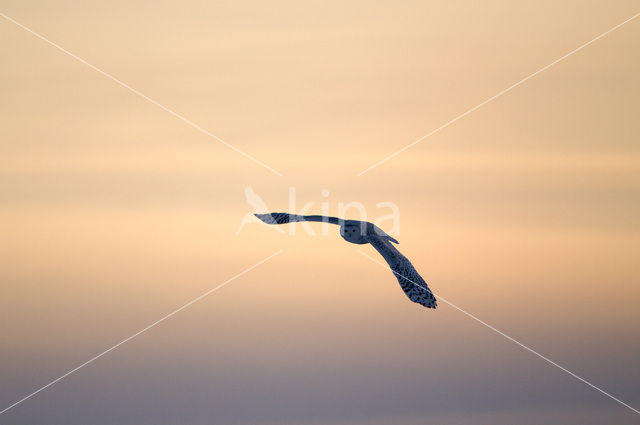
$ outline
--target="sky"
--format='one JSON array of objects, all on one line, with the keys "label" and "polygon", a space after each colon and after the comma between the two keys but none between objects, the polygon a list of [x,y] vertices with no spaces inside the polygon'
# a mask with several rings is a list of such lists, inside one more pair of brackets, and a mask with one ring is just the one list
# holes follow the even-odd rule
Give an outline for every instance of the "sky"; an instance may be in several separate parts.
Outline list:
[{"label": "sky", "polygon": [[[367,168],[638,13],[636,1],[410,2],[174,2],[3,1],[1,12],[147,97],[140,96],[0,16],[0,262],[0,411],[231,278],[223,287],[0,415],[2,424],[191,425],[211,424],[268,425],[638,423],[638,414],[473,319],[485,322],[634,408],[640,410],[640,284],[640,151],[638,144],[640,94],[640,20],[635,19],[364,174]],[[435,312],[409,302],[392,274],[357,251],[381,260],[372,247],[344,243],[336,228],[310,234],[300,227],[283,232],[251,222],[239,227],[252,208],[244,194],[248,186],[274,211],[300,210],[337,215],[341,205],[357,201],[372,221],[391,212],[379,203],[393,203],[400,211],[393,235],[441,302]],[[233,149],[239,149],[269,167],[264,167]],[[391,220],[380,226],[391,232]]]}]

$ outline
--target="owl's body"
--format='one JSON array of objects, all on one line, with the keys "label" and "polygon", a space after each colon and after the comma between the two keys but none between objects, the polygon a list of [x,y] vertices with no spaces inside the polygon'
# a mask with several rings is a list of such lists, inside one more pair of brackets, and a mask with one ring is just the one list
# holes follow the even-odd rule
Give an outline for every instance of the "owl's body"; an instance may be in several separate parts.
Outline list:
[{"label": "owl's body", "polygon": [[348,242],[361,245],[369,243],[380,253],[387,262],[399,281],[401,287],[410,300],[429,308],[436,308],[437,304],[436,299],[426,283],[415,269],[409,260],[394,247],[391,242],[398,244],[398,241],[387,234],[374,224],[369,222],[353,220],[345,220],[334,217],[315,215],[304,216],[285,213],[272,213],[270,214],[255,214],[258,218],[268,224],[281,224],[304,221],[324,222],[339,225],[342,238]]}]

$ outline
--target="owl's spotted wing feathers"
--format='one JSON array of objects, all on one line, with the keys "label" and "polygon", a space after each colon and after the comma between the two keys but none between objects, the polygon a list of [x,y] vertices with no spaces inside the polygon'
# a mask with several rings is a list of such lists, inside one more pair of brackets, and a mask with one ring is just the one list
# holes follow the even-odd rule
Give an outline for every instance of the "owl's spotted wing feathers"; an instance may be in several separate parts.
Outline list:
[{"label": "owl's spotted wing feathers", "polygon": [[435,297],[423,279],[415,269],[408,259],[386,240],[376,235],[369,235],[367,239],[372,246],[383,256],[389,265],[399,282],[401,287],[410,300],[429,308],[436,308],[437,304]]},{"label": "owl's spotted wing feathers", "polygon": [[267,224],[283,224],[292,222],[303,221],[300,216],[292,214],[286,213],[269,213],[265,214],[256,214],[254,215]]},{"label": "owl's spotted wing feathers", "polygon": [[338,218],[334,217],[315,215],[307,215],[305,216],[293,214],[276,212],[277,213],[257,214],[254,215],[264,222],[268,224],[284,224],[288,223],[306,221],[321,222],[325,222],[333,224],[340,224],[340,220]]}]

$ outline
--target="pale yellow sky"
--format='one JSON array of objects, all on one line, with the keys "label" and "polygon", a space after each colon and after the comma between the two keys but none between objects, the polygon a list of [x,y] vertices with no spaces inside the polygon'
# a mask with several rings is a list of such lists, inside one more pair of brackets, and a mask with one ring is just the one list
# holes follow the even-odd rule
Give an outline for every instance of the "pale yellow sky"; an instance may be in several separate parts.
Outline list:
[{"label": "pale yellow sky", "polygon": [[637,2],[391,2],[180,2],[69,2],[5,1],[0,11],[284,174],[275,175],[6,20],[0,18],[0,226],[1,338],[0,410],[152,322],[280,249],[284,253],[3,415],[3,423],[190,424],[345,424],[400,423],[634,423],[635,414],[443,303],[433,312],[408,302],[392,274],[357,253],[378,254],[370,247],[345,244],[336,229],[328,235],[284,234],[251,223],[235,234],[250,208],[243,191],[250,185],[274,211],[289,209],[289,187],[295,187],[297,207],[313,201],[312,212],[319,213],[324,201],[333,215],[341,202],[362,202],[371,220],[388,212],[375,204],[392,201],[400,209],[400,246],[435,292],[637,408],[640,404],[638,255],[640,226],[640,152],[638,142],[640,21],[634,20],[366,174],[357,173],[637,13]]}]

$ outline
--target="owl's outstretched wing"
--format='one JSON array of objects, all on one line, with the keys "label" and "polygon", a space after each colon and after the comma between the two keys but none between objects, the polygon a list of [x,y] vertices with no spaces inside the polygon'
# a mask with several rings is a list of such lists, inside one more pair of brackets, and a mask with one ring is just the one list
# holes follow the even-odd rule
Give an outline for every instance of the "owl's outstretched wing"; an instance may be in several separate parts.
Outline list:
[{"label": "owl's outstretched wing", "polygon": [[308,215],[304,216],[300,215],[285,213],[268,213],[266,214],[256,214],[254,215],[267,224],[283,224],[287,223],[304,221],[323,222],[334,224],[340,224],[340,219],[335,217],[316,215]]},{"label": "owl's outstretched wing", "polygon": [[385,259],[398,280],[401,287],[410,300],[429,308],[436,308],[437,304],[435,297],[423,279],[418,273],[408,259],[403,255],[388,241],[381,237],[376,235],[367,235],[367,240]]}]

